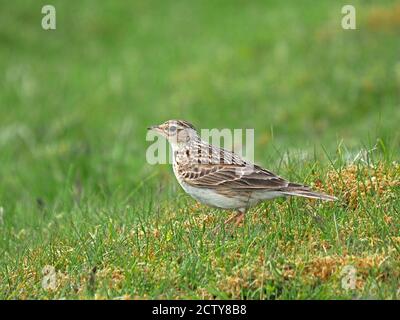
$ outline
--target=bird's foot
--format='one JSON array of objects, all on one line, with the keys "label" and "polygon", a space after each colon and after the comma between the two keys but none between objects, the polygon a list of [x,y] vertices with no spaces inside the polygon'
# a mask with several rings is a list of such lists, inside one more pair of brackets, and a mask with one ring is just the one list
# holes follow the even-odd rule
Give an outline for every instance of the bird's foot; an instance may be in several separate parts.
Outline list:
[{"label": "bird's foot", "polygon": [[[230,224],[236,227],[240,226],[243,222],[244,220],[245,212],[239,211],[238,213],[234,214],[224,222],[225,227],[226,226]],[[221,230],[221,226],[217,226],[213,231],[214,234],[216,234]],[[231,230],[232,232],[232,228],[230,228]]]},{"label": "bird's foot", "polygon": [[234,224],[236,227],[240,225],[244,222],[244,218],[245,214],[244,212],[239,212],[236,216],[235,214],[235,219]]}]

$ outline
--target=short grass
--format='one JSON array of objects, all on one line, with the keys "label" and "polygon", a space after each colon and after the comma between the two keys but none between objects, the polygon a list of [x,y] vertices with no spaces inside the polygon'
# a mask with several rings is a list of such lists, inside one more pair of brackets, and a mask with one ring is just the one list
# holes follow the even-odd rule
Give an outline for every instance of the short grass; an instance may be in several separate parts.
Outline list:
[{"label": "short grass", "polygon": [[[57,10],[57,31],[43,31],[40,26],[42,1],[3,1],[0,13],[0,247],[0,299],[178,298],[313,299],[396,299],[400,298],[400,170],[398,162],[400,153],[400,61],[399,56],[400,8],[396,1],[353,1],[357,9],[357,31],[344,31],[340,26],[342,1],[332,1],[176,1],[52,1]],[[180,190],[168,165],[151,166],[146,163],[146,127],[171,118],[183,118],[202,128],[255,128],[256,161],[285,177],[337,195],[341,200],[332,204],[298,199],[278,200],[262,204],[249,211],[244,225],[234,230],[223,229],[216,235],[211,231],[223,223],[230,213],[199,205]],[[57,280],[46,287],[47,272],[54,268]]]}]

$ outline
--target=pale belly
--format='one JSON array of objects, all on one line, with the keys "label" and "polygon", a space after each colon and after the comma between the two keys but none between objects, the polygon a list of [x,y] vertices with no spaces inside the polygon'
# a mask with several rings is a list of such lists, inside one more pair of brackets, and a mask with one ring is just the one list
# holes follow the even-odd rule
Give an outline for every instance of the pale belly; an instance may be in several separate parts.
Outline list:
[{"label": "pale belly", "polygon": [[186,183],[181,183],[182,188],[190,195],[198,201],[204,204],[215,207],[226,209],[242,208],[247,207],[246,203],[249,201],[244,201],[244,199],[228,197],[221,195],[217,193],[212,189],[200,188],[194,188],[185,184]]},{"label": "pale belly", "polygon": [[268,192],[267,194],[261,191],[257,191],[253,192],[250,196],[242,197],[230,197],[222,195],[218,193],[211,189],[203,188],[195,188],[183,182],[178,180],[183,189],[196,200],[204,204],[214,207],[225,209],[242,209],[250,207],[255,205],[261,201],[276,198],[282,195],[279,193],[274,193]]},{"label": "pale belly", "polygon": [[179,183],[185,192],[192,196],[193,198],[202,203],[210,206],[225,209],[245,209],[249,207],[253,206],[260,202],[265,200],[272,199],[282,196],[282,194],[278,192],[268,192],[261,190],[253,192],[249,195],[238,197],[225,196],[216,192],[212,189],[193,187],[181,180],[177,174],[175,165],[173,167],[174,173]]}]

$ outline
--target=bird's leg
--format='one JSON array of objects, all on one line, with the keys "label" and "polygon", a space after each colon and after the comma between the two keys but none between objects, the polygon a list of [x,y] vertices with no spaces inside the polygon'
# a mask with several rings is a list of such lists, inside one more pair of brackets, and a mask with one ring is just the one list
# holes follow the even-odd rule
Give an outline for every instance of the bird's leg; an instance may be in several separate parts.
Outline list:
[{"label": "bird's leg", "polygon": [[235,225],[238,218],[239,219],[242,214],[244,215],[244,212],[243,214],[240,210],[239,212],[233,215],[224,222],[225,225],[231,223],[233,219],[234,221],[235,219]]},{"label": "bird's leg", "polygon": [[234,215],[225,221],[225,225],[229,223],[233,220],[234,220],[234,225],[237,226],[243,221],[245,213],[245,210],[238,210],[237,214]]},{"label": "bird's leg", "polygon": [[[245,212],[244,210],[240,210],[235,214],[234,214],[223,223],[226,225],[232,222],[233,220],[233,222],[236,227],[242,222],[244,218]],[[217,232],[221,229],[220,228],[218,225],[213,231],[214,234],[219,233]]]},{"label": "bird's leg", "polygon": [[234,217],[236,218],[234,224],[236,225],[234,226],[239,226],[242,221],[244,220],[245,212],[239,211],[239,213]]}]

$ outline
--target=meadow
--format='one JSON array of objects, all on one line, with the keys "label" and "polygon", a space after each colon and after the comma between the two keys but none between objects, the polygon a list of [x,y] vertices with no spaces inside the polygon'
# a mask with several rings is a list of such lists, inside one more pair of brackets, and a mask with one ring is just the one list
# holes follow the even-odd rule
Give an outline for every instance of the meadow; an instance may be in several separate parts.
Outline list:
[{"label": "meadow", "polygon": [[[400,299],[400,40],[400,6],[395,0],[351,1],[357,10],[357,30],[344,30],[340,25],[342,1],[210,1],[102,1],[88,0],[77,2],[53,0],[57,15],[57,29],[46,31],[41,28],[41,9],[48,1],[1,1],[0,28],[0,299]],[[287,178],[339,197],[336,203],[324,203],[303,199],[280,199],[258,205],[247,213],[245,223],[233,231],[223,227],[223,223],[232,213],[200,205],[184,193],[176,182],[170,165],[151,165],[146,162],[146,128],[169,119],[185,119],[199,128],[251,128],[255,130],[255,162]],[[213,229],[220,224],[221,232],[214,234]]]}]

